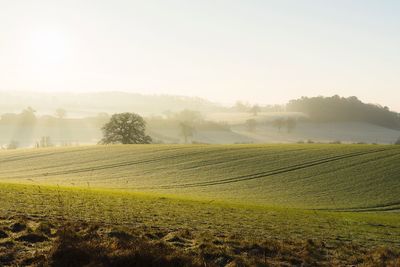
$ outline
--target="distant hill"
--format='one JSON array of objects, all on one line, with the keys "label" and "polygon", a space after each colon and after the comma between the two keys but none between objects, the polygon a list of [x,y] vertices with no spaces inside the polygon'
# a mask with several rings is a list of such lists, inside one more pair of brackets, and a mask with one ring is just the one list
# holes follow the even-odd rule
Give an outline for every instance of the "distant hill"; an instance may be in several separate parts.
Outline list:
[{"label": "distant hill", "polygon": [[217,111],[220,107],[216,104],[202,98],[170,95],[145,95],[133,93],[116,92],[76,93],[55,93],[17,92],[5,92],[0,91],[0,114],[5,113],[17,113],[29,106],[33,107],[41,114],[54,114],[55,110],[59,108],[65,109],[70,117],[78,117],[95,115],[102,112],[113,113],[130,111],[144,115],[161,114],[168,111],[173,112],[185,109],[190,109],[205,112]]}]

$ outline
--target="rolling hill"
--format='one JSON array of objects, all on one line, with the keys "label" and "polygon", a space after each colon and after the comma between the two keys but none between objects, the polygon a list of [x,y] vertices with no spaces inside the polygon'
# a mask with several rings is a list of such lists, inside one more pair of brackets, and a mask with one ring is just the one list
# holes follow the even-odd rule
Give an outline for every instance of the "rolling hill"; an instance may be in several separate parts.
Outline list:
[{"label": "rolling hill", "polygon": [[341,145],[300,144],[296,145],[145,145],[119,146],[102,146],[6,151],[0,153],[0,182],[80,187],[88,187],[138,192],[149,192],[153,193],[257,205],[317,209],[352,210],[394,210],[400,208],[400,146],[362,145]]},{"label": "rolling hill", "polygon": [[[299,144],[295,145],[153,145],[97,146],[0,151],[0,234],[0,265],[16,266],[39,259],[31,256],[40,253],[50,255],[58,248],[66,227],[94,244],[109,244],[112,249],[128,237],[161,247],[173,248],[178,254],[187,253],[213,266],[396,266],[400,258],[400,219],[400,146],[388,145],[346,145]],[[12,232],[16,225],[27,227],[21,232]],[[42,238],[43,242],[33,240],[23,241],[33,236]],[[242,265],[233,265],[236,261]]]}]

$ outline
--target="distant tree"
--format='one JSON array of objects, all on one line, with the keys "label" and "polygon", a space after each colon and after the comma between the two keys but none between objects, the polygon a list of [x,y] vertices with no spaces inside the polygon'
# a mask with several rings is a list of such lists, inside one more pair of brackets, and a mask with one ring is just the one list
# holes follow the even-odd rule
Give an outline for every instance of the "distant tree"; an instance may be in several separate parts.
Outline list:
[{"label": "distant tree", "polygon": [[400,136],[397,141],[395,143],[396,145],[400,145]]},{"label": "distant tree", "polygon": [[286,121],[287,132],[290,133],[296,128],[297,124],[296,120],[293,118],[288,118]]},{"label": "distant tree", "polygon": [[269,112],[284,112],[285,110],[285,106],[283,105],[266,105],[261,108],[262,111]]},{"label": "distant tree", "polygon": [[53,145],[50,137],[48,136],[43,136],[39,142],[37,142],[36,147],[52,147]]},{"label": "distant tree", "polygon": [[18,116],[14,138],[14,140],[18,141],[21,146],[25,146],[32,145],[34,142],[35,126],[37,122],[37,119],[35,113],[37,112],[31,107],[27,107],[29,108],[24,109]]},{"label": "distant tree", "polygon": [[181,135],[185,138],[184,139],[185,144],[187,144],[189,139],[193,137],[194,133],[195,130],[193,126],[188,123],[182,122],[180,124]]},{"label": "distant tree", "polygon": [[246,112],[250,109],[250,105],[248,103],[244,103],[240,101],[237,101],[234,106],[233,109],[239,112]]},{"label": "distant tree", "polygon": [[17,149],[19,147],[19,143],[18,142],[13,140],[14,141],[12,141],[7,145],[7,149],[10,150]]},{"label": "distant tree", "polygon": [[110,121],[103,126],[103,138],[100,143],[105,144],[148,144],[152,142],[151,136],[146,135],[145,131],[146,129],[146,124],[144,120],[140,115],[133,113],[121,113],[119,114],[115,114],[111,117]]},{"label": "distant tree", "polygon": [[255,116],[257,116],[260,111],[261,113],[261,107],[257,105],[255,105],[251,107],[250,112]]},{"label": "distant tree", "polygon": [[174,116],[177,121],[184,122],[184,123],[193,125],[198,123],[202,121],[203,119],[203,118],[200,112],[198,111],[186,109],[175,114],[175,116]]},{"label": "distant tree", "polygon": [[257,123],[255,119],[247,119],[245,125],[246,125],[246,129],[250,132],[255,132],[257,127]]},{"label": "distant tree", "polygon": [[61,120],[65,118],[67,114],[66,110],[61,108],[60,108],[56,110],[56,117],[60,119]]},{"label": "distant tree", "polygon": [[281,129],[285,124],[285,120],[282,118],[278,118],[274,120],[272,124],[274,127],[278,128],[278,129],[280,133]]},{"label": "distant tree", "polygon": [[24,109],[20,115],[20,121],[21,125],[26,126],[32,126],[36,123],[37,119],[35,115],[36,111],[31,107],[27,107],[29,108]]},{"label": "distant tree", "polygon": [[181,136],[183,136],[185,144],[189,142],[189,139],[193,137],[195,131],[195,127],[204,122],[204,120],[201,113],[198,111],[186,109],[174,114],[170,116],[171,119],[177,121],[179,124],[180,132]]}]

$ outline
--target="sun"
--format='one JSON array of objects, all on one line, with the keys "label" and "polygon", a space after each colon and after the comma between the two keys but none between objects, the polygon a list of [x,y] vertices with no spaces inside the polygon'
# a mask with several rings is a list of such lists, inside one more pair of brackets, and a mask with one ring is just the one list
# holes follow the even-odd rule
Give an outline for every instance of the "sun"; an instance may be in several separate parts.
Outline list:
[{"label": "sun", "polygon": [[64,63],[67,58],[68,50],[67,40],[62,32],[56,31],[47,30],[38,31],[32,32],[27,45],[29,46],[29,53],[31,57],[32,62],[36,65],[47,67]]}]

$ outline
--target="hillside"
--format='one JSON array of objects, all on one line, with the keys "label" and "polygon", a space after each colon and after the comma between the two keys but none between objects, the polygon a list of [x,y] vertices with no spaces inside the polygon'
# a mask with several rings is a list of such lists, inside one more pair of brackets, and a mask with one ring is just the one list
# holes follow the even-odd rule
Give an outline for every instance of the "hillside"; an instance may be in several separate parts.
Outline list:
[{"label": "hillside", "polygon": [[379,210],[396,209],[400,208],[400,146],[362,145],[305,145],[195,145],[191,146],[175,145],[98,146],[67,148],[8,151],[0,151],[0,181],[9,183],[46,184],[69,186],[84,186],[175,195],[196,198],[273,206],[327,209],[375,209]]},{"label": "hillside", "polygon": [[389,144],[393,144],[400,135],[400,131],[387,128],[367,123],[359,122],[337,122],[325,123],[303,122],[298,122],[295,129],[289,133],[285,128],[280,131],[277,128],[267,124],[258,125],[255,131],[249,132],[245,125],[232,126],[232,131],[242,136],[245,136],[252,140],[253,143],[288,143],[305,142],[309,141],[325,143],[335,142],[350,143],[366,143]]},{"label": "hillside", "polygon": [[[400,135],[400,130],[392,129],[366,122],[352,121],[344,121],[316,122],[308,119],[304,114],[296,112],[261,112],[256,116],[247,112],[232,112],[228,113],[218,113],[208,114],[207,119],[211,121],[222,122],[227,123],[230,127],[231,131],[236,134],[236,138],[226,138],[233,143],[289,143],[306,142],[309,140],[316,142],[327,143],[333,142],[354,143],[367,143],[392,144],[397,140]],[[296,120],[296,125],[289,133],[284,125],[280,130],[273,125],[274,120],[292,118]],[[223,136],[214,136],[209,134],[210,143],[224,143]],[[256,125],[251,132],[246,125],[247,120],[254,120]],[[206,140],[200,135],[195,135],[195,140],[206,142]]]},{"label": "hillside", "polygon": [[[158,145],[98,146],[0,151],[0,266],[21,266],[53,262],[53,266],[62,266],[56,262],[68,262],[67,266],[83,266],[89,261],[95,263],[100,259],[107,262],[116,261],[123,266],[130,266],[145,254],[148,261],[171,259],[171,255],[176,255],[177,259],[191,259],[203,266],[398,266],[400,255],[398,239],[400,232],[399,212],[400,208],[400,146],[366,145]],[[87,258],[77,257],[88,250]]]}]

